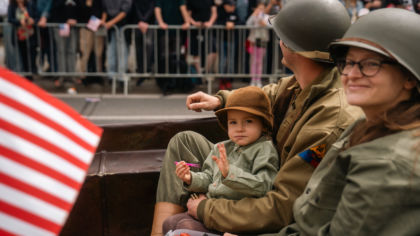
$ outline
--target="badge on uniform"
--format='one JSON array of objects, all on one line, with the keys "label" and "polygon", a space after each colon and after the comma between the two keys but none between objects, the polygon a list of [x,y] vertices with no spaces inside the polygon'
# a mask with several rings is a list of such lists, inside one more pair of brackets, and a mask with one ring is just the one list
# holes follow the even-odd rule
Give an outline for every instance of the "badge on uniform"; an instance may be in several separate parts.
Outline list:
[{"label": "badge on uniform", "polygon": [[303,160],[307,162],[315,168],[318,166],[325,154],[326,150],[326,146],[325,144],[321,144],[321,145],[316,146],[308,149],[298,154]]}]

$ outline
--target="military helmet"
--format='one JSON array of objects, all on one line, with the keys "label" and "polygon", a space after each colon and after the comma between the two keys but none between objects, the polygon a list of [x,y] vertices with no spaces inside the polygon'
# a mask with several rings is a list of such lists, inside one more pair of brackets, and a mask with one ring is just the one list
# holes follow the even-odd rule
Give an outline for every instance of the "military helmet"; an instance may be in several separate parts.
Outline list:
[{"label": "military helmet", "polygon": [[284,5],[277,15],[270,18],[270,22],[273,26],[274,30],[279,38],[292,50],[306,57],[313,59],[319,59],[323,61],[329,61],[328,47],[331,42],[342,37],[350,25],[350,18],[343,4],[336,0],[293,0]]},{"label": "military helmet", "polygon": [[341,39],[335,42],[331,43],[330,50],[333,57],[337,57],[351,46],[367,49],[383,55],[395,60],[414,75],[420,81],[420,64],[418,58],[420,54],[420,46],[416,45],[420,40],[420,15],[403,9],[393,8],[386,8],[373,11],[357,20],[348,30]]}]

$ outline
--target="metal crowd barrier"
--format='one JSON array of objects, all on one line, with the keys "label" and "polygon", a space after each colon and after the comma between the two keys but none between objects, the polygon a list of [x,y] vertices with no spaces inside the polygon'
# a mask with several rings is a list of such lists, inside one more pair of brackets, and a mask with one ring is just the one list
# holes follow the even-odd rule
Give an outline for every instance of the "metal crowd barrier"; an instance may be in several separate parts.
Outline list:
[{"label": "metal crowd barrier", "polygon": [[[123,91],[127,96],[129,81],[134,78],[156,78],[165,79],[170,78],[198,80],[205,79],[207,83],[207,92],[211,93],[213,81],[217,78],[250,78],[255,75],[250,73],[249,59],[250,57],[246,50],[249,31],[257,28],[239,25],[231,30],[226,30],[224,26],[214,26],[208,29],[192,27],[186,30],[181,29],[181,26],[168,26],[168,30],[162,30],[156,25],[150,25],[146,33],[141,32],[137,25],[126,25],[120,28],[114,27],[110,30],[91,33],[91,37],[102,38],[104,45],[103,52],[102,71],[94,71],[80,70],[80,63],[82,56],[77,49],[81,47],[79,34],[86,28],[86,24],[77,24],[70,28],[70,34],[66,37],[60,36],[60,24],[49,23],[45,28],[35,28],[33,37],[28,37],[21,41],[17,36],[17,29],[8,23],[0,23],[3,30],[6,55],[6,66],[11,69],[25,76],[30,76],[35,73],[41,76],[70,77],[78,78],[83,77],[98,76],[112,80],[112,94],[116,93],[117,80],[124,83]],[[266,45],[266,51],[263,60],[262,78],[269,78],[271,82],[286,75],[284,66],[280,63],[281,53],[274,31],[270,28],[266,28],[271,39]],[[116,47],[114,51],[117,58],[113,69],[109,69],[109,62],[105,58],[110,49],[107,44],[113,37],[111,32],[115,32]],[[26,62],[26,67],[22,57],[26,57],[26,61],[35,58],[35,70],[31,63]],[[26,43],[27,49],[34,45],[36,50],[27,50],[21,54],[21,50]],[[132,70],[128,70],[128,56],[135,59],[131,62]],[[48,61],[50,70],[44,71],[45,60]],[[76,69],[76,61],[80,62],[77,71]]]}]

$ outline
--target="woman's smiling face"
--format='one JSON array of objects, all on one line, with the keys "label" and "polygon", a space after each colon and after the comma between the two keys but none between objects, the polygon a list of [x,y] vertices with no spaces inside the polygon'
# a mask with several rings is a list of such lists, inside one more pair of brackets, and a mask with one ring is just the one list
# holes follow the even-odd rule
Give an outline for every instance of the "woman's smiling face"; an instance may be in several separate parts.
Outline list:
[{"label": "woman's smiling face", "polygon": [[[355,64],[346,73],[341,75],[342,84],[343,84],[347,98],[349,104],[361,107],[368,118],[379,114],[387,110],[400,102],[409,98],[411,94],[411,89],[415,88],[415,81],[410,81],[397,64],[389,64],[385,63],[380,66],[378,72],[372,76],[366,76],[361,73],[360,69],[360,65]],[[346,57],[346,62],[360,62],[368,59],[372,59],[379,62],[383,61],[387,59],[379,54],[371,51],[355,47],[350,47]]]}]

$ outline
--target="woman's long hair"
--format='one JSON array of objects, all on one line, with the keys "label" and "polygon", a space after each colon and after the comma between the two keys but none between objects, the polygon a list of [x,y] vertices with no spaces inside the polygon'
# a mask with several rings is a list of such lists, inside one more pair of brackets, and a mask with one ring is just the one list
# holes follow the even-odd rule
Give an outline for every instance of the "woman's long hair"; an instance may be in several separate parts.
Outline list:
[{"label": "woman's long hair", "polygon": [[[394,107],[390,109],[384,113],[377,120],[373,121],[367,121],[359,123],[354,129],[350,138],[348,145],[350,147],[363,143],[391,134],[401,131],[406,130],[418,128],[420,127],[420,93],[418,88],[412,88],[412,95],[409,100],[402,101]],[[420,132],[417,132],[416,136],[420,136]],[[418,87],[420,83],[417,81],[417,87]],[[412,78],[416,80],[418,79]]]}]

